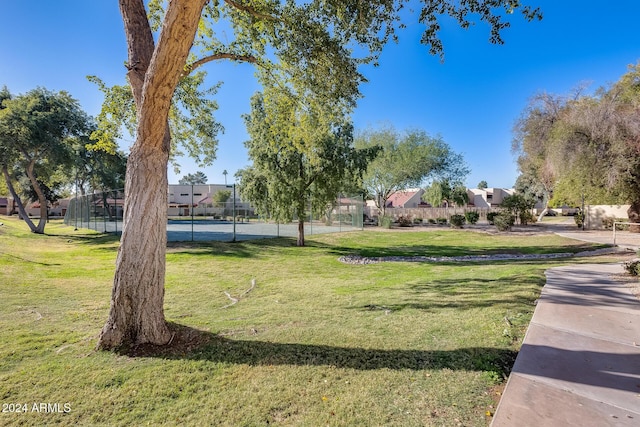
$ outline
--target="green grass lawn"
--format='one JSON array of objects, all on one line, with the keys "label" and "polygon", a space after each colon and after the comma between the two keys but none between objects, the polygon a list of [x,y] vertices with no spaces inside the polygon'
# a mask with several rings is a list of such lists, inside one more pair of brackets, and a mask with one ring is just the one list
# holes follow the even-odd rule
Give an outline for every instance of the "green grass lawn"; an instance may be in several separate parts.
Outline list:
[{"label": "green grass lawn", "polygon": [[[176,335],[168,349],[144,348],[131,355],[94,351],[99,332],[107,316],[117,245],[117,239],[50,222],[47,236],[32,235],[21,222],[4,216],[0,228],[0,365],[0,425],[237,425],[354,426],[487,426],[501,384],[509,373],[544,281],[544,269],[576,260],[455,264],[403,263],[348,265],[338,262],[339,255],[351,254],[370,256],[407,255],[457,255],[471,253],[540,253],[576,251],[593,247],[552,235],[530,236],[490,235],[466,231],[398,232],[358,232],[309,237],[307,248],[297,248],[293,239],[270,239],[242,243],[170,244],[167,256],[165,314]],[[244,295],[254,278],[257,286]],[[240,300],[233,305],[225,292]],[[26,408],[27,412],[7,412]]]}]

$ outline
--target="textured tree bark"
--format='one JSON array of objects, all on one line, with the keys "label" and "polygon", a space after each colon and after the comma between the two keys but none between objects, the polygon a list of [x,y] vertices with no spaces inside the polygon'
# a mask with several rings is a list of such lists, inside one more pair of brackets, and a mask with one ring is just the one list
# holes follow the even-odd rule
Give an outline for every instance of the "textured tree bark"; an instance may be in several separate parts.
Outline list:
[{"label": "textured tree bark", "polygon": [[38,198],[38,201],[40,205],[40,218],[37,226],[34,230],[32,227],[32,232],[39,234],[44,234],[44,229],[46,224],[48,213],[47,201],[45,196],[37,180],[33,171],[36,162],[32,160],[26,167],[26,173],[35,192]]},{"label": "textured tree bark", "polygon": [[136,103],[138,122],[136,140],[129,156],[127,166],[122,237],[117,257],[109,317],[102,330],[97,348],[109,349],[146,344],[165,345],[170,339],[170,333],[165,321],[163,312],[166,244],[167,202],[167,169],[170,145],[170,138],[167,123],[171,100],[193,42],[199,19],[206,0],[171,0],[168,4],[163,26],[155,49],[151,31],[142,0],[119,0],[129,49],[128,77]]},{"label": "textured tree bark", "polygon": [[13,199],[18,207],[18,211],[21,217],[27,224],[32,232],[35,232],[36,228],[35,224],[33,222],[29,217],[27,213],[24,205],[20,197],[15,190],[12,183],[11,176],[9,175],[7,166],[3,164],[2,170],[5,181],[8,189]]},{"label": "textured tree bark", "polygon": [[305,240],[304,223],[304,219],[303,217],[299,217],[298,222],[298,229],[297,246],[301,247],[305,246]]},{"label": "textured tree bark", "polygon": [[[165,264],[167,199],[167,181],[166,164],[169,153],[155,150],[133,149],[128,160],[128,166],[133,172],[127,174],[125,190],[125,203],[121,244],[118,252],[109,318],[102,331],[99,342],[101,348],[112,348],[149,343],[162,345],[169,341],[170,335],[165,322],[163,309]],[[142,187],[143,191],[135,190]]]}]

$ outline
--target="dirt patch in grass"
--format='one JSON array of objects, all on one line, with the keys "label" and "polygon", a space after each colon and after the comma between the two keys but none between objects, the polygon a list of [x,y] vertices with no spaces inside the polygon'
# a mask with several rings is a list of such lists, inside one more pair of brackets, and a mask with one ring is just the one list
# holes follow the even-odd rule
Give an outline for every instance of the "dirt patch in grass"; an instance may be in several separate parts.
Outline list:
[{"label": "dirt patch in grass", "polygon": [[216,336],[210,332],[196,329],[191,327],[174,323],[167,323],[172,337],[167,345],[156,345],[146,344],[128,348],[121,348],[117,350],[117,354],[133,357],[149,357],[172,358],[187,358],[195,351],[211,343]]}]

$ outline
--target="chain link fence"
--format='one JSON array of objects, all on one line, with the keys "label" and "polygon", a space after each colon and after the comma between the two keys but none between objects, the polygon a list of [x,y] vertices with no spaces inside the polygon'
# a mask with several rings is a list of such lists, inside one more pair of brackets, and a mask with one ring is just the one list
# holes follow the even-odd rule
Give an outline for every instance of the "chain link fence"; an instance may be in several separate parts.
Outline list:
[{"label": "chain link fence", "polygon": [[70,200],[64,218],[65,224],[79,228],[91,229],[105,233],[120,233],[122,229],[122,225],[124,198],[124,190],[111,190],[104,192],[96,192],[91,194],[75,197]]},{"label": "chain link fence", "polygon": [[[221,185],[170,185],[169,190],[167,237],[169,241],[233,241],[275,237],[296,237],[298,232],[298,218],[289,223],[278,223],[267,218],[258,216],[250,203],[242,200],[238,197],[235,186]],[[124,190],[112,190],[105,192],[96,192],[71,199],[64,220],[67,225],[94,230],[105,233],[121,234],[124,204]],[[364,209],[365,202],[361,196],[341,196],[321,213],[313,213],[309,204],[304,220],[306,235],[320,234],[358,230],[363,229]]]}]

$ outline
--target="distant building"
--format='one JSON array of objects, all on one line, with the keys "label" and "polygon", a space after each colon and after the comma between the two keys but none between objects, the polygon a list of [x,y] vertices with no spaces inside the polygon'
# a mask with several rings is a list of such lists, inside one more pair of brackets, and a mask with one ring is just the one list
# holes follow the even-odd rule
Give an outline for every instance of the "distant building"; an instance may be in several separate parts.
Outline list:
[{"label": "distant building", "polygon": [[428,206],[427,204],[423,202],[421,198],[424,193],[424,189],[410,189],[396,192],[391,195],[387,201],[386,208],[415,208],[419,207]]},{"label": "distant building", "polygon": [[479,189],[468,189],[467,192],[469,200],[469,205],[480,208],[486,208],[497,207],[501,205],[505,197],[510,196],[515,194],[515,190],[513,189],[493,188]]},{"label": "distant building", "polygon": [[[236,214],[241,215],[252,215],[253,213],[249,203],[242,200],[239,195],[236,188],[236,196],[234,201],[233,196],[233,186],[221,184],[205,184],[203,185],[169,185],[168,190],[168,216],[177,216],[205,215],[216,214],[225,216],[232,214],[235,205]],[[225,204],[225,206],[216,206],[213,200],[213,196],[220,191],[227,191],[231,192],[231,196]]]},{"label": "distant building", "polygon": [[12,199],[8,197],[0,197],[0,214],[3,215],[9,215],[12,211],[13,199]]}]

